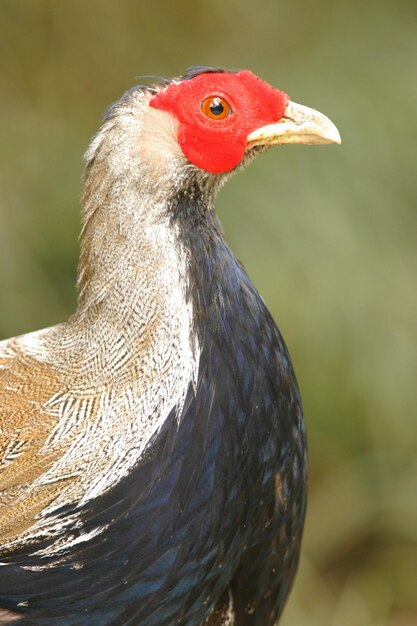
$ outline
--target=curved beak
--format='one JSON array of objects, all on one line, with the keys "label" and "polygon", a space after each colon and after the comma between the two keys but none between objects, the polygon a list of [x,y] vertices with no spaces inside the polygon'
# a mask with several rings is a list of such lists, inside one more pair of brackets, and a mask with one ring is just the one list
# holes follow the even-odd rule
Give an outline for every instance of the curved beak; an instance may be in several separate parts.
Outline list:
[{"label": "curved beak", "polygon": [[278,122],[264,126],[250,133],[247,138],[248,147],[263,145],[286,144],[294,143],[299,144],[307,144],[311,145],[318,144],[341,143],[341,137],[335,125],[324,115],[313,109],[290,101],[286,109],[284,116]]}]

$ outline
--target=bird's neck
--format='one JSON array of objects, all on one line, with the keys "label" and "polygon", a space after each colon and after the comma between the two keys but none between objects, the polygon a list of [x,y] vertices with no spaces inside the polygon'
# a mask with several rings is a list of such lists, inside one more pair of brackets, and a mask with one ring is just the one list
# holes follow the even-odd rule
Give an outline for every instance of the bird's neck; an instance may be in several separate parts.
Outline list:
[{"label": "bird's neck", "polygon": [[[75,318],[96,326],[99,319],[111,324],[116,331],[133,333],[154,327],[156,323],[167,324],[167,319],[191,315],[190,331],[194,314],[199,315],[198,307],[207,305],[204,301],[205,294],[212,294],[211,287],[220,278],[222,269],[219,265],[219,250],[228,250],[224,241],[221,226],[213,208],[213,193],[196,185],[166,197],[155,197],[143,190],[140,184],[119,183],[115,184],[108,183],[97,193],[86,193],[78,280],[79,296],[78,309]],[[191,290],[202,292],[193,301]],[[214,276],[215,266],[219,267],[218,275]]]},{"label": "bird's neck", "polygon": [[137,206],[133,205],[129,220],[111,217],[103,219],[98,213],[95,219],[99,224],[95,223],[92,233],[84,233],[81,243],[81,255],[78,278],[79,298],[77,315],[87,323],[95,323],[100,319],[111,323],[116,331],[130,330],[134,331],[136,325],[141,327],[150,326],[163,319],[168,308],[173,315],[175,308],[172,298],[180,298],[179,294],[185,290],[186,270],[186,259],[183,247],[176,232],[165,219],[152,223],[142,219],[141,201]]}]

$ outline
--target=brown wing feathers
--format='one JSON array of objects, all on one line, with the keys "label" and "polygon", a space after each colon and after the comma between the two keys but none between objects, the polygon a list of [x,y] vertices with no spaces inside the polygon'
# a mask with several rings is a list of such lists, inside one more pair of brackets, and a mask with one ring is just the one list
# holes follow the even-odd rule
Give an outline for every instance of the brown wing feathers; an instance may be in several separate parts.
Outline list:
[{"label": "brown wing feathers", "polygon": [[42,448],[56,423],[56,417],[45,411],[44,405],[59,388],[59,377],[50,365],[42,362],[27,354],[12,340],[0,358],[0,392],[1,396],[0,417],[0,544],[10,541],[34,523],[35,516],[52,501],[61,485],[54,483],[33,488],[32,483],[43,474],[57,457],[59,452],[43,453]]}]

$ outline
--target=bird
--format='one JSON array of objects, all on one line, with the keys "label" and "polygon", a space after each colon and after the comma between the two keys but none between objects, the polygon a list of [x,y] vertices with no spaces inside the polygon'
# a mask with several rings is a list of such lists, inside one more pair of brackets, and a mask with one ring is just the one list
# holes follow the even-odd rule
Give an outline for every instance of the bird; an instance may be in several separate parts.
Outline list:
[{"label": "bird", "polygon": [[178,77],[133,87],[109,108],[85,155],[76,309],[66,322],[0,342],[0,622],[23,625],[270,626],[277,624],[297,570],[307,499],[307,453],[305,425],[300,394],[287,347],[266,305],[227,244],[214,206],[217,192],[230,175],[272,145],[341,143],[336,127],[325,115],[297,103],[250,71],[197,66]]}]

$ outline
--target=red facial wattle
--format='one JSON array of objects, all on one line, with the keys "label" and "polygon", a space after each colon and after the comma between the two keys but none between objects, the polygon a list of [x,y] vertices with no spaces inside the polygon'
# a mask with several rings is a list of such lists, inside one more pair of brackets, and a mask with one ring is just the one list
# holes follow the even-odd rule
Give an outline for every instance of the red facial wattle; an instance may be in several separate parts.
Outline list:
[{"label": "red facial wattle", "polygon": [[[284,115],[289,99],[285,93],[274,88],[247,70],[234,73],[209,72],[198,75],[191,79],[172,84],[151,98],[150,106],[166,111],[175,116],[179,123],[178,142],[186,158],[197,167],[212,173],[223,173],[234,169],[241,161],[247,148],[247,138],[250,133],[260,127],[277,122]],[[208,108],[212,98],[216,98],[216,103],[223,107],[219,116],[213,108],[214,114],[210,116]],[[223,104],[229,107],[225,116]]]}]

